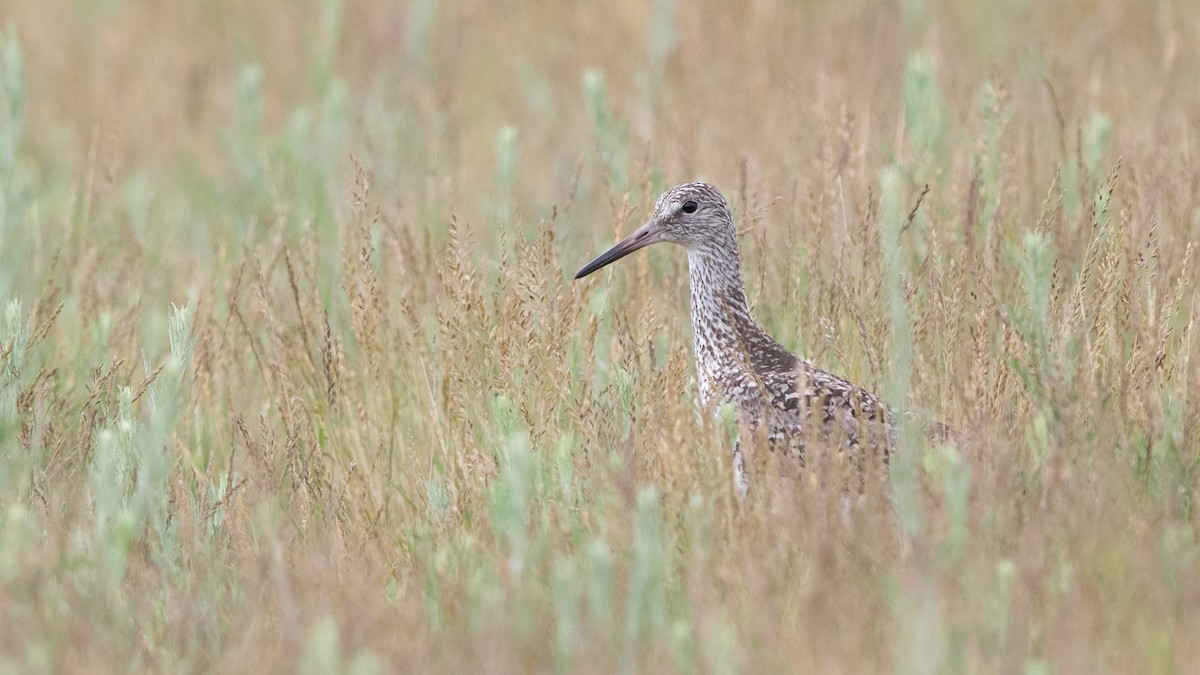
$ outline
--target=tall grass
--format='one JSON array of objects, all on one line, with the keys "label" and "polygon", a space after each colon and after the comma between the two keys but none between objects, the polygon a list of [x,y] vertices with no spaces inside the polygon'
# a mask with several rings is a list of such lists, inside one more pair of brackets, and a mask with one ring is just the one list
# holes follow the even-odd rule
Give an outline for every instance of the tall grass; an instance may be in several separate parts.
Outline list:
[{"label": "tall grass", "polygon": [[[10,23],[0,45],[0,671],[415,671],[1188,672],[1200,658],[1200,564],[1196,241],[1200,235],[1200,187],[1193,153],[1200,53],[1186,47],[1200,16],[1190,2],[924,3],[568,3],[315,2],[298,3],[0,2]],[[718,185],[732,201],[755,316],[788,346],[908,410],[888,482],[846,510],[841,496],[808,484],[736,497],[730,467],[733,419],[697,415],[683,254],[656,246],[579,283],[569,280],[577,266],[640,223],[663,186],[701,177]],[[925,418],[950,427],[942,441],[916,433]]]}]

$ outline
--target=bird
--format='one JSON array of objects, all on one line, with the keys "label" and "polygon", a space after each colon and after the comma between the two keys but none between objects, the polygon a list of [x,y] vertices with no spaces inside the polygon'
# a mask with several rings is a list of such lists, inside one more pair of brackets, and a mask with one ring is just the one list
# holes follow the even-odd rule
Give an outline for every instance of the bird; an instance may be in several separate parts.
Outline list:
[{"label": "bird", "polygon": [[[765,432],[767,448],[791,459],[803,471],[809,452],[817,446],[848,456],[858,473],[860,494],[865,483],[867,455],[879,457],[885,467],[896,444],[895,416],[876,394],[826,371],[788,351],[752,318],[746,296],[734,222],[728,202],[717,188],[704,182],[691,182],[668,189],[658,199],[648,222],[582,267],[574,277],[577,281],[640,249],[658,243],[676,243],[686,251],[689,269],[690,300],[699,403],[711,411],[726,403],[734,404],[740,428],[752,434]],[[736,492],[745,497],[751,487],[741,433],[731,453]]]}]

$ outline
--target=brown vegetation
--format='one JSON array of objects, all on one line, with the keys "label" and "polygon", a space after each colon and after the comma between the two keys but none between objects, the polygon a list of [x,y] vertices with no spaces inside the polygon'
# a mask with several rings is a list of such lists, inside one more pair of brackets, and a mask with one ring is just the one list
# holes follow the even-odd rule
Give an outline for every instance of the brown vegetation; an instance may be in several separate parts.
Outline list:
[{"label": "brown vegetation", "polygon": [[[1194,242],[1200,238],[1200,180],[1195,141],[1200,110],[1200,9],[1186,0],[1018,2],[462,2],[0,1],[11,28],[0,57],[0,551],[0,670],[426,671],[1184,672],[1200,661],[1199,370]],[[825,368],[940,418],[959,432],[953,445],[907,441],[886,491],[843,516],[840,494],[796,489],[790,509],[732,494],[727,430],[696,416],[683,255],[655,248],[577,284],[569,273],[643,218],[662,187],[697,178],[722,187],[738,218],[755,316],[785,345]]]}]

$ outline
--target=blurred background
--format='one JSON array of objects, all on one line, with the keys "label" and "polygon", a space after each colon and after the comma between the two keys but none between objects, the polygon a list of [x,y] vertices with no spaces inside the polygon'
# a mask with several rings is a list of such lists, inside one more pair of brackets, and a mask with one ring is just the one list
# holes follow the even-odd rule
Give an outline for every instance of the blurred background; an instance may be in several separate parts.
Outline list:
[{"label": "blurred background", "polygon": [[[1200,5],[1192,0],[806,0],[579,2],[312,0],[0,0],[0,671],[605,672],[1187,672],[1200,658],[1200,489],[1195,244],[1200,236],[1200,176],[1195,151],[1200,112]],[[734,429],[695,414],[684,255],[658,246],[577,284],[573,271],[643,221],[662,189],[697,178],[717,184],[734,208],[755,316],[789,349],[960,431],[954,444],[907,439],[886,491],[844,516],[840,494],[803,488],[785,504],[733,499],[727,457]]]},{"label": "blurred background", "polygon": [[[846,127],[866,160],[918,164],[925,154],[969,145],[980,120],[980,84],[991,81],[1003,88],[1014,157],[1037,183],[1047,183],[1081,133],[1118,130],[1122,150],[1185,142],[1195,108],[1197,14],[1189,2],[965,2],[931,0],[884,2],[615,3],[411,2],[206,3],[50,0],[5,3],[4,14],[26,60],[21,164],[38,183],[59,182],[63,191],[91,174],[94,189],[154,193],[147,207],[168,210],[180,190],[192,194],[188,211],[206,216],[233,198],[245,213],[267,214],[280,196],[297,197],[284,217],[327,219],[347,202],[350,154],[357,156],[383,197],[413,205],[435,203],[477,221],[485,204],[539,218],[582,181],[609,181],[616,196],[653,176],[661,185],[705,176],[730,191],[749,170],[780,194],[832,144],[829,132]],[[925,129],[905,129],[904,87],[930,87],[938,108]],[[198,227],[183,229],[200,249],[214,245]],[[912,132],[928,134],[937,151],[913,147]],[[966,190],[950,182],[942,190]]]}]

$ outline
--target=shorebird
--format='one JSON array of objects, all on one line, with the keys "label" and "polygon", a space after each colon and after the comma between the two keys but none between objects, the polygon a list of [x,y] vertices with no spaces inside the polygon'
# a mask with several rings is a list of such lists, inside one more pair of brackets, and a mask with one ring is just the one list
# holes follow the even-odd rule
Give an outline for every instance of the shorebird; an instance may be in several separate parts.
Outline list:
[{"label": "shorebird", "polygon": [[[717,403],[733,403],[742,429],[751,432],[765,430],[769,448],[795,460],[803,469],[808,451],[817,446],[846,454],[858,469],[861,491],[866,454],[881,456],[885,464],[895,443],[896,430],[886,406],[876,395],[791,354],[753,320],[746,298],[734,222],[727,201],[714,186],[696,182],[673,187],[658,197],[651,220],[580,269],[574,279],[582,278],[637,250],[662,241],[681,245],[688,254],[691,312],[700,405],[712,411]],[[745,496],[750,484],[740,437],[733,450],[733,469],[737,491]]]}]

